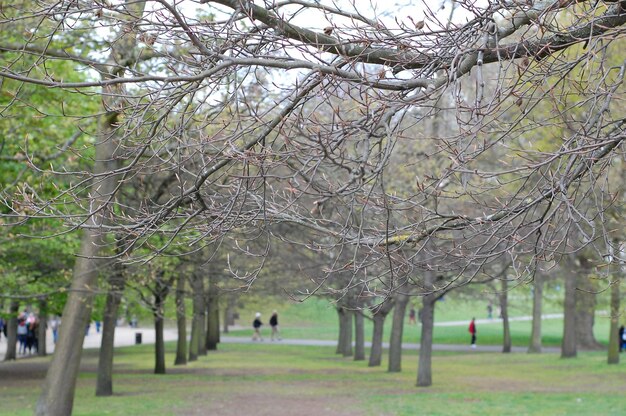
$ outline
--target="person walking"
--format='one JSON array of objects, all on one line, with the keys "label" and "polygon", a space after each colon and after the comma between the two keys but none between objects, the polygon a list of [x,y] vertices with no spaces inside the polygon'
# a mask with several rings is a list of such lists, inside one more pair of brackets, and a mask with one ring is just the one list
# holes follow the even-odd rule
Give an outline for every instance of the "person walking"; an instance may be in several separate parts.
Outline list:
[{"label": "person walking", "polygon": [[18,354],[22,354],[22,355],[26,354],[28,326],[25,316],[18,319],[17,335],[18,345]]},{"label": "person walking", "polygon": [[257,312],[254,319],[253,324],[254,334],[253,332],[252,340],[254,341],[258,340],[263,341],[263,339],[260,332],[260,329],[263,324],[260,318],[261,318],[261,313]]},{"label": "person walking", "polygon": [[468,330],[471,335],[471,348],[476,348],[476,337],[477,331],[475,322],[475,318],[472,318],[471,322],[470,322]]},{"label": "person walking", "polygon": [[409,324],[414,324],[414,326],[417,322],[416,321],[416,311],[414,306],[411,306],[409,313]]},{"label": "person walking", "polygon": [[279,328],[278,323],[278,315],[276,310],[274,310],[269,321],[269,323],[271,327],[272,332],[271,333],[271,340],[274,341],[275,336],[278,341],[280,341],[281,340]]},{"label": "person walking", "polygon": [[60,324],[60,320],[58,316],[55,316],[51,321],[50,326],[52,330],[53,339],[53,343],[56,344],[58,339],[58,332]]},{"label": "person walking", "polygon": [[5,321],[4,321],[3,317],[0,317],[0,340],[2,339],[2,335],[4,332],[5,325]]},{"label": "person walking", "polygon": [[619,347],[619,351],[622,352],[626,347],[626,334],[624,325],[623,325],[619,327],[618,337]]}]

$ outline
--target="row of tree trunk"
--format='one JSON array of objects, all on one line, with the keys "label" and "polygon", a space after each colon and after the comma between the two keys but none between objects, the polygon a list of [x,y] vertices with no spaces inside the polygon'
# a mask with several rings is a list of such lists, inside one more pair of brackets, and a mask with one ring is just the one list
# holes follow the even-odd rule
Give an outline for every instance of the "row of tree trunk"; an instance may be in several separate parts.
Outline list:
[{"label": "row of tree trunk", "polygon": [[[565,279],[564,330],[561,353],[562,358],[575,357],[578,348],[588,350],[596,350],[604,347],[596,341],[593,332],[594,317],[596,304],[593,284],[589,276],[591,267],[583,263],[581,272]],[[388,372],[401,372],[402,342],[405,314],[410,298],[409,294],[401,291],[371,308],[373,325],[372,342],[368,366],[380,366],[382,361],[384,324],[387,316],[394,309],[389,347]],[[365,360],[364,335],[364,311],[350,306],[345,302],[337,307],[339,322],[339,335],[336,353],[347,357],[354,356],[354,360]],[[432,350],[435,304],[442,295],[432,292],[422,296],[420,349],[417,382],[417,386],[432,386]],[[528,353],[540,353],[542,349],[541,337],[542,305],[544,278],[543,274],[537,273],[533,283],[533,312],[532,327]],[[611,285],[611,327],[608,363],[619,363],[619,345],[618,334],[620,299],[618,278]],[[509,286],[506,278],[501,278],[498,297],[503,328],[503,353],[511,353],[512,343],[508,310],[508,298]],[[352,324],[353,316],[355,333],[354,354],[352,342]],[[424,281],[425,287],[432,287],[432,278],[426,277]],[[576,259],[579,264],[585,259]]]}]

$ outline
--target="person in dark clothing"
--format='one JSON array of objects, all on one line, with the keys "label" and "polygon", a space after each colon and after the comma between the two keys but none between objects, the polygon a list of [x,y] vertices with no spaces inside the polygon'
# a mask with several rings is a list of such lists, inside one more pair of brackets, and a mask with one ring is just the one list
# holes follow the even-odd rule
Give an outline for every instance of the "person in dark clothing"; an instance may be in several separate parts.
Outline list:
[{"label": "person in dark clothing", "polygon": [[276,339],[280,341],[281,340],[280,333],[278,325],[278,315],[276,310],[274,310],[269,321],[272,330],[271,334],[271,338],[272,342],[276,336]]},{"label": "person in dark clothing", "polygon": [[409,313],[409,324],[416,324],[416,311],[414,306],[411,306]]},{"label": "person in dark clothing", "polygon": [[623,324],[619,329],[618,344],[619,342],[619,351],[622,352],[625,348],[626,350],[625,328]]},{"label": "person in dark clothing", "polygon": [[261,313],[257,311],[255,318],[253,322],[253,326],[254,332],[252,338],[253,341],[256,341],[258,339],[262,341],[263,341],[262,334],[261,336],[260,329],[263,324],[260,318],[261,318]]},{"label": "person in dark clothing", "polygon": [[469,327],[468,329],[471,335],[471,346],[472,348],[476,348],[476,335],[477,331],[475,322],[475,318],[472,318],[471,323],[470,321]]}]

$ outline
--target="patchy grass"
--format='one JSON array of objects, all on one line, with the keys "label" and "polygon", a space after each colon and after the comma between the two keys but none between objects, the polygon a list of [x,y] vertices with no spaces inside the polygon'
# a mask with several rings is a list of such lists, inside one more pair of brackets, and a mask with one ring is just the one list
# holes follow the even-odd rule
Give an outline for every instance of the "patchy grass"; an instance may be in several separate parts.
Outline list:
[{"label": "patchy grass", "polygon": [[[497,415],[501,414],[546,415],[626,414],[626,403],[621,396],[626,380],[625,364],[607,366],[605,353],[582,353],[578,359],[562,360],[556,355],[496,354],[470,352],[458,353],[436,353],[433,360],[433,387],[415,388],[417,354],[405,352],[402,373],[386,373],[386,367],[368,368],[366,362],[357,362],[335,355],[333,348],[292,346],[270,343],[244,345],[228,344],[187,366],[169,367],[167,375],[152,375],[153,354],[151,345],[123,348],[116,350],[114,389],[116,393],[113,397],[99,398],[94,397],[96,352],[90,351],[85,354],[76,394],[74,415],[242,415],[317,415],[322,414],[345,415]],[[31,415],[48,359],[36,358],[0,364],[0,415]],[[173,363],[174,343],[167,345],[167,363]]]}]

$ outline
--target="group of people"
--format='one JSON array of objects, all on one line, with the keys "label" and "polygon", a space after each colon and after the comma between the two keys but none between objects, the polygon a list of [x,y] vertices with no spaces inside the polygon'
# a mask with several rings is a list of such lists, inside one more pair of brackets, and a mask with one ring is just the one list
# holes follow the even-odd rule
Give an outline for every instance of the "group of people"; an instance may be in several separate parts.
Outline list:
[{"label": "group of people", "polygon": [[[271,330],[271,340],[274,341],[275,339],[279,341],[281,340],[278,322],[278,314],[276,310],[274,310],[270,318],[269,323]],[[261,327],[263,326],[263,322],[261,320],[261,313],[257,312],[254,319],[252,324],[254,332],[253,331],[252,341],[258,341],[256,340],[264,341],[261,333]]]},{"label": "group of people", "polygon": [[18,347],[18,354],[24,355],[28,352],[30,354],[38,352],[39,341],[38,336],[39,335],[38,331],[40,322],[38,317],[33,312],[23,311],[18,317],[17,335]]}]

